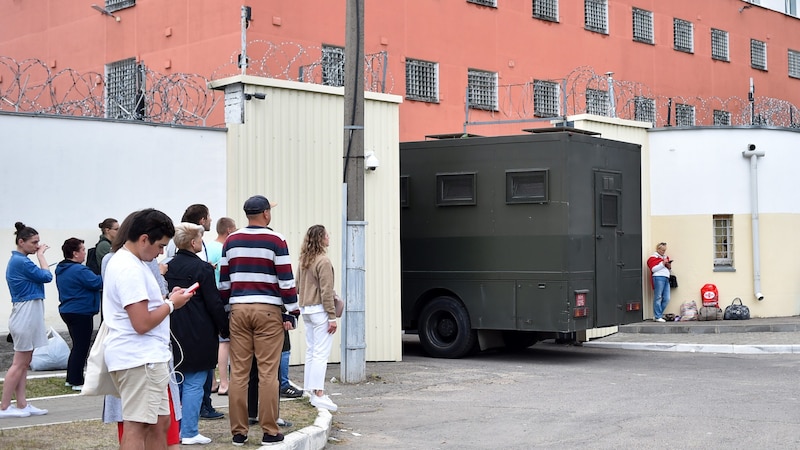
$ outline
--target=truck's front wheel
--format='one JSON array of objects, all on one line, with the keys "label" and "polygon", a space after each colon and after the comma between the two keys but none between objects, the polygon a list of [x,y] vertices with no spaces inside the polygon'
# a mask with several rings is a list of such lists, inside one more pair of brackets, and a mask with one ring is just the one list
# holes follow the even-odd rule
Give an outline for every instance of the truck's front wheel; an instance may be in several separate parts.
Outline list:
[{"label": "truck's front wheel", "polygon": [[461,303],[454,298],[446,296],[434,298],[425,306],[420,314],[419,327],[419,337],[424,350],[431,356],[445,358],[460,358],[473,350],[477,343],[477,333],[472,330],[468,313]]}]

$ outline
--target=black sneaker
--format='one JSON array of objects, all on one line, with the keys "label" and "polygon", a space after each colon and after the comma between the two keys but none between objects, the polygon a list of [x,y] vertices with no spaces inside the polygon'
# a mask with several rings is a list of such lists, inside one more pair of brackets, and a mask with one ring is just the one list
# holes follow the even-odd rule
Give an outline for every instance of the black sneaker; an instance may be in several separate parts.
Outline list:
[{"label": "black sneaker", "polygon": [[280,433],[278,433],[275,435],[270,435],[264,432],[261,443],[263,445],[270,445],[279,443],[283,441],[284,439],[284,435]]},{"label": "black sneaker", "polygon": [[292,386],[287,387],[280,390],[280,397],[287,398],[298,398],[303,396],[303,392],[302,391],[297,389]]},{"label": "black sneaker", "polygon": [[201,412],[199,417],[202,419],[209,420],[216,420],[224,418],[224,414],[215,410],[210,410],[212,411],[207,411]]},{"label": "black sneaker", "polygon": [[232,439],[232,444],[236,446],[242,446],[248,441],[248,437],[245,435],[239,434],[235,434]]}]

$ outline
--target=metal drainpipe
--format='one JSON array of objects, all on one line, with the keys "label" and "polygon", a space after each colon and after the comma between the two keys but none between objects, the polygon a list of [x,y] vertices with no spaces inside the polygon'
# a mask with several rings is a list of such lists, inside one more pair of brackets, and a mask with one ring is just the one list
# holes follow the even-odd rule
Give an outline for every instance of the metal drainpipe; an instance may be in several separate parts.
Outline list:
[{"label": "metal drainpipe", "polygon": [[752,228],[753,254],[754,288],[754,293],[757,300],[762,301],[764,297],[761,291],[760,274],[760,257],[759,234],[759,219],[758,196],[757,165],[757,157],[765,157],[765,150],[757,151],[755,144],[748,144],[748,150],[742,152],[743,157],[750,159],[750,181]]}]

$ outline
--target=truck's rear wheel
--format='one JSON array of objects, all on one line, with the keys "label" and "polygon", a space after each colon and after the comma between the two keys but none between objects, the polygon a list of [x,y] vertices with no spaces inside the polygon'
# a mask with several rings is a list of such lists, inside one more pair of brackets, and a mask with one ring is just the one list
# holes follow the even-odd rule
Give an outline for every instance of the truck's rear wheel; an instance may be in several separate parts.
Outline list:
[{"label": "truck's rear wheel", "polygon": [[473,350],[477,343],[477,333],[472,330],[468,313],[457,299],[446,296],[434,298],[425,306],[420,314],[419,327],[419,337],[423,348],[430,356],[444,358],[460,358]]}]

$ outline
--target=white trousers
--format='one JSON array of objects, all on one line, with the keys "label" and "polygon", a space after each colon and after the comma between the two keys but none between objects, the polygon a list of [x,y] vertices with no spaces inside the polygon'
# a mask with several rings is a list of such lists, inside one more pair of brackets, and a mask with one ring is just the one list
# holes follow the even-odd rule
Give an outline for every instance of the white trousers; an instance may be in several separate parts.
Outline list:
[{"label": "white trousers", "polygon": [[302,314],[303,321],[305,326],[306,342],[307,345],[304,372],[304,390],[309,391],[320,390],[324,390],[324,385],[328,361],[333,341],[333,334],[328,333],[328,313],[324,311],[307,314]]}]

